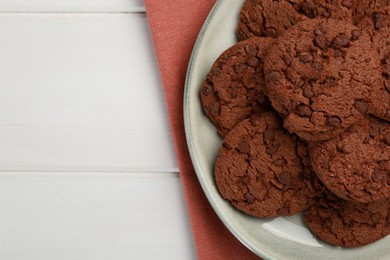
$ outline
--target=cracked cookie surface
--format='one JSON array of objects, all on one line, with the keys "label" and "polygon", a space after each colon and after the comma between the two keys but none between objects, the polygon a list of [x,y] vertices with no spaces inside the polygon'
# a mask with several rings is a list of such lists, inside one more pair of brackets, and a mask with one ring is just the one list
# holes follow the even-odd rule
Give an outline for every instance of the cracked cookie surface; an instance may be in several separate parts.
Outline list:
[{"label": "cracked cookie surface", "polygon": [[279,117],[275,112],[264,112],[241,122],[226,136],[215,163],[215,178],[217,186],[222,196],[238,209],[252,216],[259,217],[272,217],[284,215],[292,215],[301,211],[307,207],[308,201],[314,194],[310,178],[305,170],[304,165],[298,155],[297,139],[288,134],[282,127]]},{"label": "cracked cookie surface", "polygon": [[322,143],[314,143],[310,144],[310,153],[313,167],[315,172],[329,190],[344,199],[364,203],[381,200],[390,197],[390,123],[372,117],[363,120],[335,138]]},{"label": "cracked cookie surface", "polygon": [[386,200],[378,202],[374,202],[366,204],[343,200],[335,196],[329,192],[326,192],[314,200],[309,208],[304,214],[304,219],[311,232],[321,239],[333,245],[345,247],[354,247],[366,245],[382,238],[390,234],[390,200]]},{"label": "cracked cookie surface", "polygon": [[382,79],[381,87],[369,107],[369,113],[380,118],[390,121],[390,32],[390,6],[384,7],[381,6],[370,10],[362,20],[356,26],[367,33],[372,43],[374,48],[378,51],[382,69],[381,73]]},{"label": "cracked cookie surface", "polygon": [[223,52],[215,62],[208,74],[206,79],[202,85],[200,95],[203,109],[210,120],[216,127],[220,135],[224,136],[237,124],[242,120],[252,115],[252,114],[270,110],[270,102],[264,93],[265,87],[265,83],[263,69],[263,60],[270,46],[274,39],[255,37],[236,44]]},{"label": "cracked cookie surface", "polygon": [[372,98],[379,91],[381,83],[381,68],[378,54],[372,47],[371,43],[363,33],[356,27],[343,21],[319,19],[313,19],[296,24],[283,34],[270,49],[264,65],[267,93],[272,105],[284,118],[284,127],[307,141],[322,141],[330,139],[342,132],[347,128],[361,120],[368,109],[368,104],[372,102]]},{"label": "cracked cookie surface", "polygon": [[297,23],[308,19],[312,19],[318,17],[341,20],[352,21],[352,12],[355,6],[356,0],[281,0],[277,1],[273,0],[246,0],[243,5],[240,14],[237,33],[239,40],[244,40],[254,36],[259,36],[276,38],[282,34],[288,28]]}]

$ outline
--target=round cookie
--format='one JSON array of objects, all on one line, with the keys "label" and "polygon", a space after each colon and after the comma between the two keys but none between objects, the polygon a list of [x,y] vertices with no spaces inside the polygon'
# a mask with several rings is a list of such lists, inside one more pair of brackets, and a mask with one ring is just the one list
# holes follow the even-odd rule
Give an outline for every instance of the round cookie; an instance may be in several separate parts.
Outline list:
[{"label": "round cookie", "polygon": [[390,123],[385,121],[370,117],[363,120],[335,138],[322,143],[314,143],[310,144],[310,153],[313,167],[316,174],[329,190],[344,199],[364,203],[382,200],[390,197]]},{"label": "round cookie", "polygon": [[307,207],[308,200],[314,196],[310,181],[310,176],[306,176],[306,172],[297,152],[297,140],[284,130],[277,114],[273,112],[264,112],[241,122],[226,136],[215,163],[215,178],[217,186],[222,196],[238,209],[252,216],[259,217],[272,217],[284,215],[292,215],[301,211]]},{"label": "round cookie", "polygon": [[276,38],[282,34],[287,29],[297,23],[308,19],[312,19],[318,17],[328,18],[341,20],[352,21],[352,12],[355,6],[355,0],[330,0],[326,1],[320,0],[282,0],[278,1],[270,0],[246,0],[243,5],[240,13],[237,33],[239,40],[244,40],[254,36],[259,36]]},{"label": "round cookie", "polygon": [[381,62],[382,70],[382,82],[380,90],[369,107],[369,113],[380,118],[390,121],[390,32],[390,6],[385,7],[377,7],[368,12],[366,17],[363,18],[357,26],[370,36],[371,41],[374,47],[378,51]]},{"label": "round cookie", "polygon": [[390,200],[386,200],[367,204],[346,201],[339,198],[328,192],[317,198],[305,212],[304,219],[311,232],[319,238],[333,245],[345,247],[354,247],[366,245],[382,238],[390,234]]},{"label": "round cookie", "polygon": [[353,12],[353,24],[357,24],[365,17],[374,9],[382,8],[388,6],[390,6],[390,0],[357,0]]},{"label": "round cookie", "polygon": [[222,53],[213,65],[207,76],[201,88],[200,95],[204,112],[216,127],[220,136],[225,136],[237,123],[255,113],[266,111],[271,109],[269,99],[264,95],[265,85],[263,67],[263,60],[267,53],[269,47],[272,43],[274,39],[256,37],[236,44]]},{"label": "round cookie", "polygon": [[372,47],[367,35],[362,34],[357,27],[342,21],[318,19],[313,19],[296,24],[283,34],[270,49],[264,65],[267,92],[274,108],[284,116],[284,127],[307,141],[322,141],[330,139],[343,131],[363,118],[363,114],[367,112],[368,104],[372,101],[372,97],[379,91],[382,79],[380,73],[381,69],[378,54]]}]

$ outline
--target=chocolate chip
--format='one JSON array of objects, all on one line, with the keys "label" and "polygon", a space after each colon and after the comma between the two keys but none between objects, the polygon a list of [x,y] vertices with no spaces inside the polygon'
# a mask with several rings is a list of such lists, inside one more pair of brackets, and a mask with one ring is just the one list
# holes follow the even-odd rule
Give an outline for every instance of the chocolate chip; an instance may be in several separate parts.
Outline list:
[{"label": "chocolate chip", "polygon": [[315,45],[316,46],[320,48],[321,49],[325,49],[327,46],[325,37],[322,35],[319,35],[315,36],[315,37],[313,41]]},{"label": "chocolate chip", "polygon": [[246,45],[244,48],[245,50],[249,55],[254,57],[257,56],[257,51],[256,49],[251,47],[250,45]]},{"label": "chocolate chip", "polygon": [[341,50],[335,49],[334,50],[334,56],[337,57],[343,57],[344,55],[344,54]]},{"label": "chocolate chip", "polygon": [[212,116],[218,116],[220,112],[220,105],[218,103],[214,102],[215,103],[212,103],[211,107],[210,112]]},{"label": "chocolate chip", "polygon": [[350,150],[349,150],[347,145],[344,143],[337,143],[337,150],[341,153],[345,154],[349,154],[350,152]]},{"label": "chocolate chip", "polygon": [[287,172],[281,172],[283,173],[276,174],[276,177],[279,182],[284,185],[290,185],[291,183],[291,173]]},{"label": "chocolate chip", "polygon": [[236,87],[231,87],[229,92],[231,97],[232,98],[236,98],[238,95],[238,91]]},{"label": "chocolate chip", "polygon": [[275,164],[275,165],[280,167],[287,164],[287,161],[282,157],[281,157],[276,160],[272,162]]},{"label": "chocolate chip", "polygon": [[355,104],[355,106],[358,110],[360,113],[365,114],[368,110],[368,104],[366,102],[358,101]]},{"label": "chocolate chip", "polygon": [[371,137],[376,137],[379,133],[379,126],[376,124],[370,124],[370,127],[369,132]]},{"label": "chocolate chip", "polygon": [[291,53],[292,49],[292,45],[290,44],[286,44],[284,45],[286,52]]},{"label": "chocolate chip", "polygon": [[251,203],[255,202],[255,197],[250,193],[246,193],[245,196],[247,202],[250,203]]},{"label": "chocolate chip", "polygon": [[339,118],[334,116],[335,117],[331,117],[326,120],[326,124],[333,127],[340,127],[341,123],[340,119]]},{"label": "chocolate chip", "polygon": [[354,133],[358,131],[359,128],[355,125],[351,125],[353,126],[350,126],[344,131],[350,133]]},{"label": "chocolate chip", "polygon": [[298,190],[302,188],[298,185],[293,183],[291,184],[286,186],[287,189],[292,190]]},{"label": "chocolate chip", "polygon": [[379,169],[375,169],[371,176],[372,181],[373,181],[377,183],[381,183],[385,181],[386,183],[387,179],[386,181],[387,173],[384,171]]},{"label": "chocolate chip", "polygon": [[267,76],[268,81],[270,81],[274,83],[274,84],[278,84],[279,82],[280,76],[279,72],[275,71],[271,71]]},{"label": "chocolate chip", "polygon": [[332,222],[328,219],[325,219],[324,224],[323,224],[325,228],[330,228],[332,226]]},{"label": "chocolate chip", "polygon": [[335,37],[332,43],[337,46],[344,47],[348,47],[350,43],[350,39],[347,35],[343,34],[338,35],[336,38]]},{"label": "chocolate chip", "polygon": [[258,59],[254,57],[250,58],[249,58],[247,62],[248,65],[252,67],[258,67],[260,63]]},{"label": "chocolate chip", "polygon": [[315,9],[315,5],[311,2],[303,2],[300,7],[300,11],[310,18],[315,18],[316,14]]},{"label": "chocolate chip", "polygon": [[287,66],[290,66],[292,62],[292,58],[291,57],[284,54],[281,56],[281,58]]},{"label": "chocolate chip", "polygon": [[271,129],[266,129],[268,130],[265,130],[263,134],[263,138],[265,143],[268,144],[274,140],[275,135],[275,131]]},{"label": "chocolate chip", "polygon": [[323,33],[320,28],[316,28],[314,31],[314,34],[317,35],[322,35]]},{"label": "chocolate chip", "polygon": [[271,27],[266,29],[265,29],[264,34],[267,38],[268,37],[276,38],[277,34],[277,32],[275,28]]},{"label": "chocolate chip", "polygon": [[317,62],[313,62],[312,64],[312,68],[317,69],[315,70],[322,71],[323,69],[323,65]]},{"label": "chocolate chip", "polygon": [[303,63],[308,63],[312,62],[314,58],[313,57],[311,53],[300,53],[299,56],[299,60]]},{"label": "chocolate chip", "polygon": [[253,126],[258,126],[260,124],[260,120],[258,116],[255,116],[251,117],[250,121]]},{"label": "chocolate chip", "polygon": [[246,184],[245,185],[250,183],[250,177],[247,175],[242,176],[240,177],[240,181],[242,184]]},{"label": "chocolate chip", "polygon": [[246,68],[247,70],[247,65],[240,63],[236,63],[233,67],[234,72],[237,73],[241,73],[245,72]]},{"label": "chocolate chip", "polygon": [[342,6],[347,7],[345,8],[350,9],[354,6],[353,5],[352,1],[346,0],[345,0],[341,2]]},{"label": "chocolate chip", "polygon": [[388,23],[388,17],[386,15],[376,12],[374,12],[372,16],[373,22],[374,20],[374,26],[376,30],[380,29],[386,26],[386,23]]},{"label": "chocolate chip", "polygon": [[237,148],[239,151],[240,152],[244,154],[245,154],[249,153],[250,149],[250,145],[249,147],[248,141],[247,143],[245,140],[242,140],[239,144],[239,146]]},{"label": "chocolate chip", "polygon": [[266,151],[268,154],[273,155],[277,152],[280,146],[280,144],[277,144],[273,146],[267,148]]},{"label": "chocolate chip", "polygon": [[330,87],[334,87],[338,86],[338,81],[336,80],[337,79],[331,76],[327,76],[324,81],[324,83],[326,86],[332,88]]},{"label": "chocolate chip", "polygon": [[205,84],[207,85],[204,85],[202,89],[202,93],[206,96],[208,96],[212,91],[212,86],[209,85],[209,84]]},{"label": "chocolate chip", "polygon": [[380,222],[381,216],[379,213],[373,213],[371,216],[372,221],[376,224]]},{"label": "chocolate chip", "polygon": [[382,124],[381,124],[379,128],[379,132],[380,134],[384,134],[389,128],[390,130],[389,125],[389,123],[382,122],[384,123]]},{"label": "chocolate chip", "polygon": [[326,18],[330,18],[331,15],[328,9],[328,11],[326,10],[324,10],[322,14],[323,17]]},{"label": "chocolate chip", "polygon": [[300,105],[297,110],[298,115],[300,115],[302,117],[311,117],[312,113],[311,109],[308,106],[304,105]]},{"label": "chocolate chip", "polygon": [[313,98],[315,95],[313,91],[311,86],[308,84],[304,86],[303,89],[303,95],[307,98]]},{"label": "chocolate chip", "polygon": [[351,40],[354,41],[358,39],[360,37],[361,33],[359,30],[354,30],[353,29],[352,34]]}]

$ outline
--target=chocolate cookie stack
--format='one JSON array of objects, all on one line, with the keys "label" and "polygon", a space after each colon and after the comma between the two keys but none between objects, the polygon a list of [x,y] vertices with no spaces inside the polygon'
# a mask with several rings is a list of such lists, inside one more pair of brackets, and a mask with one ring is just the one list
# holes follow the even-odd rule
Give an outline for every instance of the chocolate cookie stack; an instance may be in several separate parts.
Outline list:
[{"label": "chocolate cookie stack", "polygon": [[252,216],[264,218],[291,215],[302,212],[308,228],[319,238],[334,245],[348,247],[362,246],[382,238],[390,233],[390,0],[246,0],[240,14],[237,33],[239,42],[221,54],[215,62],[202,85],[200,94],[204,112],[215,126],[224,140],[215,163],[215,177],[217,186],[222,196],[238,209]]}]

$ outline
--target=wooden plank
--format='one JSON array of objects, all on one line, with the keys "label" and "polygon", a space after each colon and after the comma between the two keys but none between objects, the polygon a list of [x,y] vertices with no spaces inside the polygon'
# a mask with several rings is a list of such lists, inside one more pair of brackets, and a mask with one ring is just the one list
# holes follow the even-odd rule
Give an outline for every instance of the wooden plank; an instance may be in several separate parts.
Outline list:
[{"label": "wooden plank", "polygon": [[29,259],[54,260],[97,260],[114,259],[118,260],[137,259],[196,259],[192,242],[192,237],[178,174],[140,173],[131,174],[111,173],[104,174],[98,173],[22,173],[0,174],[0,242],[1,246],[0,259],[25,260]]},{"label": "wooden plank", "polygon": [[178,171],[174,154],[159,75],[145,15],[139,14],[0,14],[0,30],[2,34],[0,47],[0,170],[17,171],[33,170],[44,171]]},{"label": "wooden plank", "polygon": [[58,0],[54,1],[50,0],[0,0],[0,12],[69,12],[73,13],[82,12],[100,12],[98,13],[107,12],[144,12],[145,10],[143,0],[71,0]]}]

